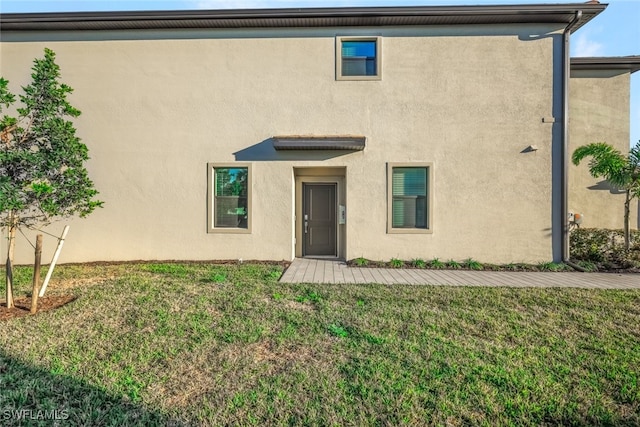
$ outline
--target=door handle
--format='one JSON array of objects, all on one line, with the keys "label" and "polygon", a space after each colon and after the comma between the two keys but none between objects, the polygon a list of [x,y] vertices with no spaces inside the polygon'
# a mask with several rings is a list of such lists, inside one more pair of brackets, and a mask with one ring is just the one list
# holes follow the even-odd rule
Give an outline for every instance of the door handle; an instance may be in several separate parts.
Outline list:
[{"label": "door handle", "polygon": [[304,233],[307,234],[308,232],[308,221],[304,221]]}]

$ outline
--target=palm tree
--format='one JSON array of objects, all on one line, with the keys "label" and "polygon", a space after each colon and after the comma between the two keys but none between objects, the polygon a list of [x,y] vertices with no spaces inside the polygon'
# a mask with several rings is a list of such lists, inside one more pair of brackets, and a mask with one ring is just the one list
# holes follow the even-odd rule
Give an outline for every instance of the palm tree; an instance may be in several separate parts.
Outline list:
[{"label": "palm tree", "polygon": [[609,144],[602,142],[593,143],[582,146],[576,149],[572,156],[572,161],[574,165],[578,165],[586,157],[591,157],[589,164],[589,170],[591,175],[595,178],[604,178],[614,186],[625,192],[624,215],[624,229],[625,249],[629,251],[630,243],[630,202],[635,198],[640,198],[640,140],[630,151],[628,156],[624,155]]}]

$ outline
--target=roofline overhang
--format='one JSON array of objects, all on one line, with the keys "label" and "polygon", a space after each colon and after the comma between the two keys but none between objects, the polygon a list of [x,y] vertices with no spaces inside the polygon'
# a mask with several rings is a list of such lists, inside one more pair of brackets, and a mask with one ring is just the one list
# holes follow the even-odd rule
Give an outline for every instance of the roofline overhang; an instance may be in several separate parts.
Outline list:
[{"label": "roofline overhang", "polygon": [[577,57],[571,58],[571,70],[626,70],[632,73],[640,70],[640,55],[635,55],[633,56],[609,57]]},{"label": "roofline overhang", "polygon": [[459,6],[358,7],[332,8],[301,8],[160,11],[31,13],[10,13],[0,14],[0,32],[21,31],[104,30],[211,28],[262,28],[368,26],[510,24],[546,23],[569,24],[578,10],[583,10],[583,16],[574,29],[578,29],[604,10],[608,4],[594,3],[572,3],[568,4],[532,4]]}]

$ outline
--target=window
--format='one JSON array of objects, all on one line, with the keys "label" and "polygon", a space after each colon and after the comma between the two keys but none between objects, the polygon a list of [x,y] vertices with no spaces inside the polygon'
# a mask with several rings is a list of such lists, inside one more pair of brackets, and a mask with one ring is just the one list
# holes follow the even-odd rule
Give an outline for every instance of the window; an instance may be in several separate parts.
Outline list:
[{"label": "window", "polygon": [[432,206],[432,163],[410,163],[404,164],[388,163],[388,218],[387,229],[388,233],[432,233],[432,220],[431,216]]},{"label": "window", "polygon": [[381,80],[381,57],[380,53],[381,41],[380,37],[337,37],[336,48],[336,78],[339,80]]},{"label": "window", "polygon": [[209,232],[217,232],[246,233],[250,232],[251,216],[251,183],[250,166],[242,164],[209,164],[209,184],[208,193],[209,207],[208,224]]}]

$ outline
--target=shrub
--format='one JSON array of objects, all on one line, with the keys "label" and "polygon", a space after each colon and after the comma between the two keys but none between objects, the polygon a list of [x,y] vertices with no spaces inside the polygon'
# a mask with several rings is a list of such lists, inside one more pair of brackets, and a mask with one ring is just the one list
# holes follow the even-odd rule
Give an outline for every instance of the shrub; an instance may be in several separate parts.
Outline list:
[{"label": "shrub", "polygon": [[597,265],[594,263],[590,261],[582,260],[583,261],[578,261],[577,264],[578,265],[584,269],[589,272],[594,272],[598,271]]},{"label": "shrub", "polygon": [[429,263],[431,268],[436,269],[441,269],[445,267],[445,264],[437,258],[435,258]]},{"label": "shrub", "polygon": [[482,270],[484,269],[483,264],[470,258],[468,258],[463,262],[464,267],[473,270]]},{"label": "shrub", "polygon": [[462,265],[458,262],[452,259],[451,258],[448,262],[447,260],[446,266],[451,269],[461,269],[462,267]]},{"label": "shrub", "polygon": [[426,266],[426,262],[423,260],[418,258],[411,260],[411,265],[416,268],[425,268]]},{"label": "shrub", "polygon": [[538,269],[541,271],[553,271],[551,272],[561,271],[566,269],[566,265],[562,263],[546,262],[537,265]]},{"label": "shrub", "polygon": [[572,260],[576,262],[584,261],[592,263],[598,268],[627,268],[634,267],[640,259],[640,231],[634,229],[631,233],[631,243],[629,251],[624,249],[624,234],[622,230],[580,228],[572,231],[570,237],[570,252]]},{"label": "shrub", "polygon": [[402,260],[396,258],[392,258],[390,262],[390,266],[393,268],[399,268],[403,267],[404,263]]},{"label": "shrub", "polygon": [[368,265],[368,261],[366,258],[360,257],[354,260],[355,265],[358,266],[366,266]]}]

